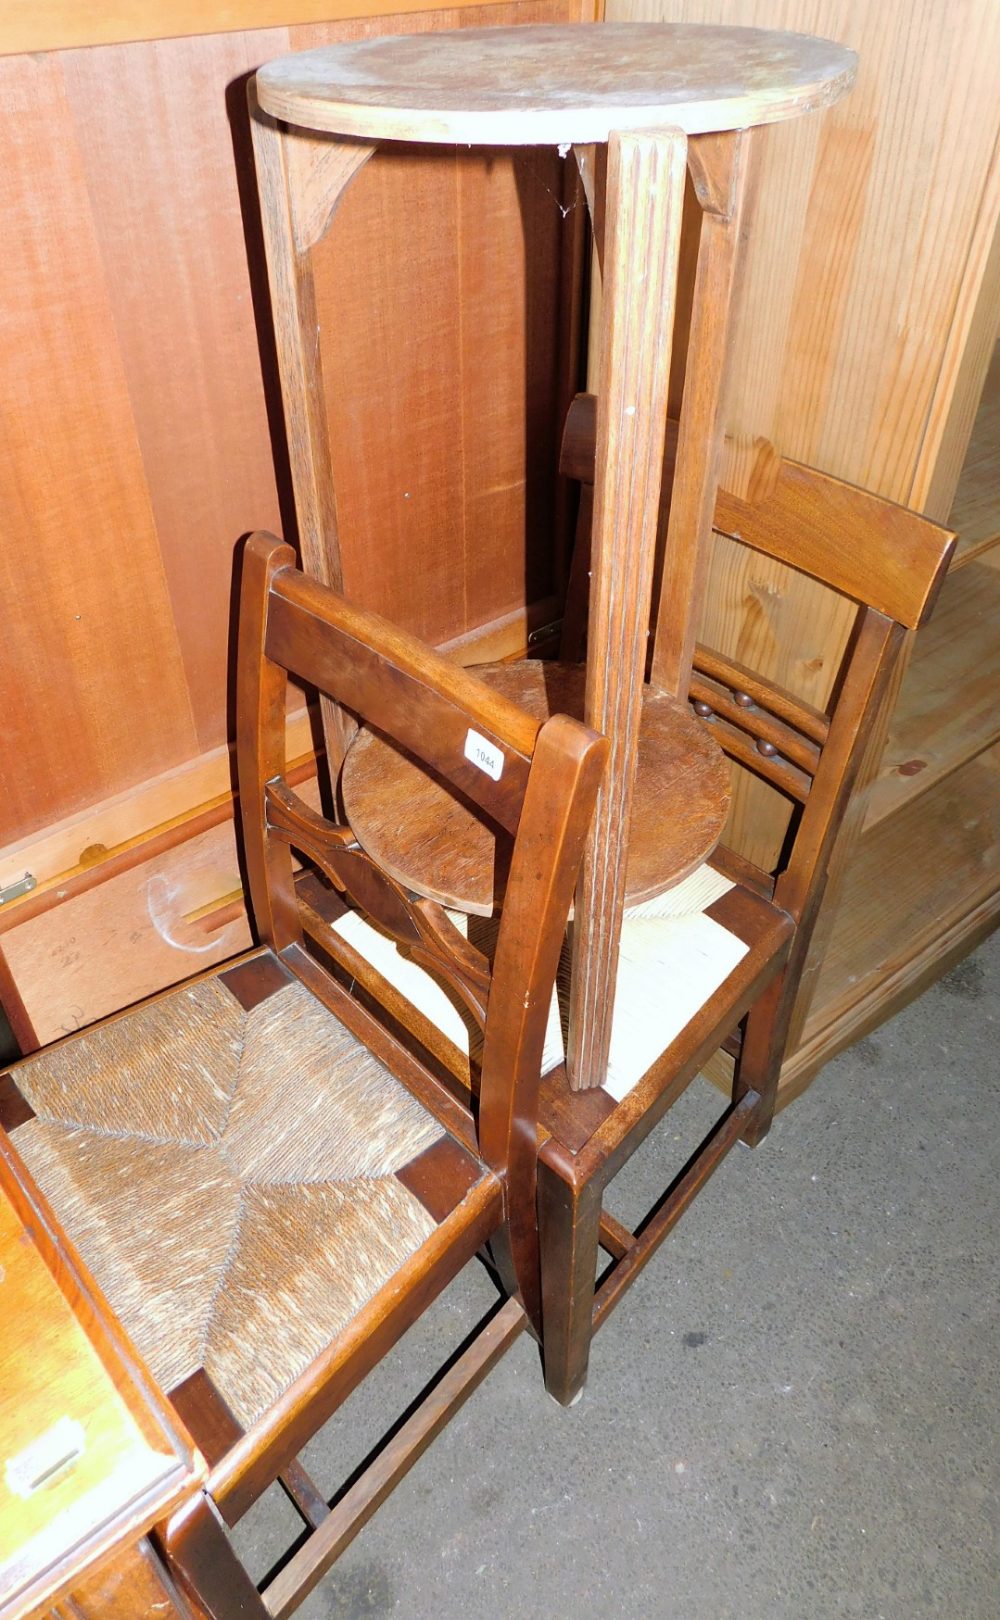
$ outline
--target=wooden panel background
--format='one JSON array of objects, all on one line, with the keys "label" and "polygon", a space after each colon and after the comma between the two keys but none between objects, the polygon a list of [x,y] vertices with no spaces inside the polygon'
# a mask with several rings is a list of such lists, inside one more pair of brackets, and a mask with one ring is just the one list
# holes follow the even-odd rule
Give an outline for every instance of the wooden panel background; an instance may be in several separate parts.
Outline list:
[{"label": "wooden panel background", "polygon": [[[717,22],[799,30],[834,38],[859,52],[859,76],[853,93],[820,116],[773,128],[764,134],[760,205],[749,253],[742,316],[734,350],[723,480],[741,491],[769,446],[947,522],[980,398],[1000,316],[1000,7],[990,0],[690,0],[605,0],[608,19]],[[951,638],[948,654],[923,660],[919,678],[904,684],[885,770],[917,768],[897,751],[920,735],[919,774],[878,779],[871,812],[886,818],[864,833],[866,787],[848,814],[793,1026],[805,1043],[784,1065],[781,1097],[794,1096],[823,1059],[900,1004],[956,953],[984,925],[981,855],[942,838],[932,805],[948,801],[948,776],[973,781],[975,758],[995,734],[964,695],[984,630],[942,608],[940,640]],[[852,615],[790,571],[716,541],[703,636],[824,705]],[[769,864],[779,851],[786,814],[765,791],[740,783],[728,834],[740,849]],[[908,873],[939,870],[953,898],[943,909],[939,890],[927,895],[928,923],[918,935],[889,903],[895,862]],[[854,974],[850,957],[858,938],[885,940],[883,917],[895,917],[901,935],[887,944],[886,970]],[[865,780],[875,776],[881,738],[874,739]],[[923,818],[912,799],[923,791],[931,809]]]},{"label": "wooden panel background", "polygon": [[[271,384],[265,283],[253,212],[255,193],[245,107],[245,78],[260,62],[290,49],[376,32],[566,19],[578,13],[563,0],[508,4],[0,58],[0,112],[6,149],[0,187],[6,242],[0,361],[0,497],[6,517],[0,576],[6,623],[0,662],[5,708],[0,849],[217,748],[227,740],[234,553],[239,537],[254,527],[291,528],[290,507],[277,496],[272,458],[277,399],[265,403],[255,313],[262,319],[264,375]],[[322,302],[350,585],[362,594],[389,579],[376,604],[441,640],[507,612],[551,585],[551,485],[561,381],[557,378],[561,166],[556,154],[516,175],[510,164],[445,156],[437,163],[428,207],[407,159],[379,158],[360,179],[326,245]],[[524,258],[530,257],[540,304],[527,301]]]},{"label": "wooden panel background", "polygon": [[[31,5],[8,6],[0,18],[0,53],[17,53],[215,33],[328,21],[357,15],[357,4],[351,0],[105,0],[100,7],[81,5],[78,0],[34,0]],[[366,15],[398,14],[426,9],[425,0],[367,0]]]},{"label": "wooden panel background", "polygon": [[[315,252],[323,363],[348,592],[434,643],[552,593],[553,461],[558,449],[559,397],[551,382],[558,373],[560,326],[553,316],[563,229],[559,189],[562,166],[551,152],[498,153],[485,163],[479,154],[407,149],[375,157],[348,192],[333,227]],[[359,254],[356,243],[384,238],[387,218],[395,219],[406,254]],[[324,340],[331,329],[339,334],[334,346]]]},{"label": "wooden panel background", "polygon": [[[748,453],[762,435],[783,452],[905,504],[912,496],[925,441],[956,382],[941,375],[949,334],[958,315],[957,293],[976,247],[1000,130],[996,80],[1000,51],[1000,10],[992,0],[886,0],[875,6],[864,0],[607,0],[607,18],[688,21],[794,29],[834,38],[859,52],[859,74],[853,92],[825,113],[766,131],[760,206],[749,258],[745,311],[736,343],[728,432]],[[971,399],[978,400],[989,355],[986,348],[978,377],[967,380]],[[934,517],[946,518],[954,490],[939,490]],[[730,465],[725,480],[734,487],[739,478]]]},{"label": "wooden panel background", "polygon": [[[825,112],[765,132],[760,204],[752,237],[726,424],[731,443],[722,476],[731,488],[745,487],[764,439],[786,454],[906,504],[915,501],[940,519],[947,518],[991,344],[969,341],[998,257],[994,250],[1000,107],[994,90],[1000,55],[1000,9],[990,0],[965,0],[958,17],[951,0],[887,0],[876,7],[861,0],[606,0],[607,18],[685,20],[796,29],[834,38],[859,52],[859,78],[853,93]],[[716,560],[716,586],[709,594],[705,638],[733,648],[764,648],[773,672],[818,705],[825,702],[848,623],[846,614],[811,602],[811,592],[788,570],[726,549]],[[733,828],[743,846],[764,858],[773,844],[773,829],[743,800]]]}]

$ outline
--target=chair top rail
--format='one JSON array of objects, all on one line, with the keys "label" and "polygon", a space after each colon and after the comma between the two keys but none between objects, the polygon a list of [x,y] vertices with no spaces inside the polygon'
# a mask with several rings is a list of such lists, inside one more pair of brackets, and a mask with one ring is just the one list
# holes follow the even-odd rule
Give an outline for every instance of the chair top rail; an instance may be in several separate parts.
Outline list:
[{"label": "chair top rail", "polygon": [[377,615],[348,604],[330,590],[289,565],[273,574],[268,598],[265,652],[269,659],[336,700],[431,767],[509,831],[517,827],[539,724],[501,696],[491,693],[478,680]]},{"label": "chair top rail", "polygon": [[781,457],[773,482],[759,500],[744,499],[720,487],[714,519],[715,530],[785,563],[913,630],[929,618],[957,543],[955,534],[914,512],[822,472]]},{"label": "chair top rail", "polygon": [[[908,509],[830,475],[778,455],[770,445],[762,444],[744,497],[719,487],[713,521],[716,531],[772,557],[914,630],[929,618],[951,559],[956,541],[955,533]],[[580,394],[569,407],[559,467],[565,476],[593,483],[596,439],[596,395]],[[677,437],[677,424],[667,423],[666,472]],[[670,479],[665,475],[662,501],[669,503]]]}]

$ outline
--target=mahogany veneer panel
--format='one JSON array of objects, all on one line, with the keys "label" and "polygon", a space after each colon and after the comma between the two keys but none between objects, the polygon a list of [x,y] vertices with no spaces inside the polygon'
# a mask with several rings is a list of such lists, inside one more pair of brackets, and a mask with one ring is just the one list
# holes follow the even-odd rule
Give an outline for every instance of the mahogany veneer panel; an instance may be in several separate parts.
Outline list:
[{"label": "mahogany veneer panel", "polygon": [[[198,757],[225,742],[234,548],[250,528],[293,526],[276,495],[255,312],[267,371],[270,341],[245,98],[245,76],[261,62],[288,50],[359,35],[574,17],[569,0],[503,4],[0,59],[0,119],[7,149],[0,194],[7,229],[4,342],[0,371],[5,458],[0,477],[7,533],[0,569],[6,626],[0,668],[6,718],[0,848]],[[524,190],[502,166],[446,164],[448,220],[419,208],[401,216],[376,167],[354,225],[347,214],[320,279],[333,388],[360,379],[361,427],[343,447],[344,545],[356,590],[391,577],[397,596],[385,607],[411,606],[413,627],[447,640],[549,591],[550,562],[562,217],[557,195],[562,166],[555,154]],[[383,266],[389,302],[349,302],[327,278],[353,262]],[[385,508],[367,501],[403,481],[415,505],[374,545]],[[518,239],[524,194],[535,287],[528,300]],[[408,412],[388,429],[379,412],[398,388]],[[430,469],[456,468],[439,500]],[[247,208],[255,283],[248,272],[243,207]],[[450,263],[455,299],[441,282]],[[333,428],[345,432],[346,399]]]},{"label": "mahogany veneer panel", "polygon": [[[76,129],[120,357],[196,729],[199,750],[211,749],[223,740],[234,551],[240,536],[255,528],[280,528],[235,166],[231,118],[239,110],[234,88],[270,50],[284,48],[286,35],[275,31],[67,52],[59,60]],[[114,95],[108,93],[109,69],[117,61],[122,77]],[[87,571],[86,557],[76,558],[77,569]]]},{"label": "mahogany veneer panel", "polygon": [[4,227],[4,341],[0,357],[0,429],[4,442],[0,479],[5,534],[0,553],[0,593],[5,606],[0,672],[4,704],[3,843],[198,752],[189,696],[115,329],[114,313],[89,200],[80,142],[59,61],[43,57],[0,60],[0,96],[5,148],[0,190]]}]

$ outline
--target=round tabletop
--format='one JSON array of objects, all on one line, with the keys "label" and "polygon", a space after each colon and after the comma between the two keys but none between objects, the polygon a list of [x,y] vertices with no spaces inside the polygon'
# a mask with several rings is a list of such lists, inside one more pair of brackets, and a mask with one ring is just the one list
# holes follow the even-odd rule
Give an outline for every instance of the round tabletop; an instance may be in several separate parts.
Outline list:
[{"label": "round tabletop", "polygon": [[[473,806],[382,736],[362,727],[349,749],[340,779],[347,821],[361,845],[389,874],[411,890],[461,911],[491,916],[502,893],[511,842]],[[727,816],[730,796],[730,766],[708,729],[683,702],[646,687],[644,695],[626,874],[626,904],[635,904],[663,892],[690,874],[715,849]],[[585,666],[526,660],[477,667],[470,671],[540,720],[554,713],[584,714]]]},{"label": "round tabletop", "polygon": [[594,23],[463,30],[378,38],[291,54],[266,64],[256,75],[258,101],[264,112],[298,126],[376,141],[385,139],[484,145],[526,145],[605,142],[612,130],[678,128],[691,134],[751,127],[792,117],[835,101],[854,83],[856,54],[832,41],[801,34],[739,27],[656,23]]}]

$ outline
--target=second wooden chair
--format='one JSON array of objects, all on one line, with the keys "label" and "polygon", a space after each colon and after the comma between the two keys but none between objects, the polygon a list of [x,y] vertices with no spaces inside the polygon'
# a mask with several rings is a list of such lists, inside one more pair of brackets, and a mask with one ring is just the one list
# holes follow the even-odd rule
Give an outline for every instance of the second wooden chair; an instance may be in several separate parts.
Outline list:
[{"label": "second wooden chair", "polygon": [[[790,802],[793,814],[777,869],[765,870],[721,846],[701,869],[665,895],[625,912],[607,1079],[596,1092],[571,1093],[558,1067],[546,1077],[541,1118],[552,1134],[542,1147],[539,1179],[545,1372],[548,1388],[562,1403],[574,1400],[585,1382],[591,1337],[735,1142],[759,1143],[770,1127],[790,1017],[826,881],[830,857],[869,738],[908,630],[926,622],[950,560],[955,536],[912,512],[809,468],[770,455],[753,499],[718,491],[714,528],[760,554],[802,572],[858,605],[828,712],[822,712],[733,658],[699,644],[695,651],[689,698],[729,758]],[[639,1230],[630,1232],[603,1209],[605,1191],[616,1174],[722,1044],[737,1058],[731,1105]],[[580,395],[567,423],[562,470],[586,482],[593,477],[595,401]],[[601,1246],[615,1263],[594,1295]],[[577,573],[586,573],[585,533]]]},{"label": "second wooden chair", "polygon": [[[689,691],[694,707],[731,762],[759,778],[793,807],[789,835],[778,868],[765,871],[723,847],[677,886],[625,912],[616,980],[609,1061],[600,1087],[571,1089],[565,1062],[571,949],[564,952],[543,1055],[538,1192],[543,1284],[542,1339],[547,1388],[563,1404],[576,1399],[585,1381],[592,1335],[723,1158],[739,1139],[757,1143],[769,1128],[788,1023],[826,879],[829,859],[869,737],[906,635],[929,615],[954,544],[953,535],[911,512],[805,467],[772,456],[752,501],[719,492],[714,526],[756,552],[806,573],[856,604],[856,620],[828,711],[824,713],[732,658],[699,644]],[[602,1207],[609,1183],[723,1043],[738,1059],[731,1105],[640,1231],[630,1232]],[[357,922],[335,925],[350,934],[356,980],[466,1086],[476,1089],[476,1050],[453,999],[421,969]],[[569,415],[563,471],[585,482],[594,476],[594,400],[581,395]],[[582,588],[568,634],[579,654],[585,632]],[[491,925],[478,918],[457,920],[487,948]],[[614,1265],[594,1296],[600,1247]],[[575,578],[587,580],[584,531]],[[544,678],[559,688],[557,667],[543,664]],[[425,829],[420,853],[435,849],[432,829]]]}]

